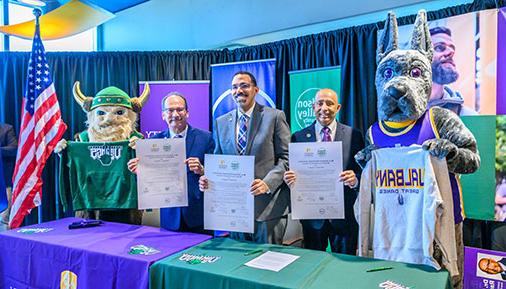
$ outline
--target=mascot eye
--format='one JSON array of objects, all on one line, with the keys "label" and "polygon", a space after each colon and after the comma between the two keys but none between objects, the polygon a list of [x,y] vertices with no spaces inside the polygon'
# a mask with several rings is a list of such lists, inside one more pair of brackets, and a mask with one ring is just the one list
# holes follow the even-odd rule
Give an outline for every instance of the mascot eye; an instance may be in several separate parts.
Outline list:
[{"label": "mascot eye", "polygon": [[413,68],[410,72],[411,77],[416,78],[420,77],[422,74],[421,69],[416,67],[417,68]]},{"label": "mascot eye", "polygon": [[393,76],[393,70],[390,68],[388,68],[384,70],[383,75],[384,79],[386,79],[387,80],[392,78]]},{"label": "mascot eye", "polygon": [[126,111],[120,110],[115,113],[118,115],[123,115],[125,112]]},{"label": "mascot eye", "polygon": [[104,111],[98,110],[97,113],[97,115],[102,116],[106,114]]}]

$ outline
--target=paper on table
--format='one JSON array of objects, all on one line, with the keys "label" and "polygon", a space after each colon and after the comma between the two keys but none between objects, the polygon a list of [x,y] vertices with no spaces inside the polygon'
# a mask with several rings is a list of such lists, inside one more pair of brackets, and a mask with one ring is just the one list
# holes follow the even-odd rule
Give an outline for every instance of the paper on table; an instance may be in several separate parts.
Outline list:
[{"label": "paper on table", "polygon": [[278,272],[300,257],[295,255],[290,254],[268,251],[256,258],[244,264],[250,267]]}]

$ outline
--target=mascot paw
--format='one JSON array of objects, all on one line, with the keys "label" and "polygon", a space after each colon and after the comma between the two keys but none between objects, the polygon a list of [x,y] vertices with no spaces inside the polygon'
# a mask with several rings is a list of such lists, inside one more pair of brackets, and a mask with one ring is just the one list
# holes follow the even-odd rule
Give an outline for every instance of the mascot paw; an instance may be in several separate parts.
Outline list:
[{"label": "mascot paw", "polygon": [[358,152],[354,157],[357,163],[363,168],[364,168],[366,164],[371,158],[371,152],[374,150],[378,149],[377,145],[371,144],[366,147]]},{"label": "mascot paw", "polygon": [[136,147],[136,141],[140,139],[139,137],[134,136],[130,138],[129,141],[129,147],[133,149],[137,148]]},{"label": "mascot paw", "polygon": [[67,145],[67,141],[65,139],[61,139],[57,144],[54,149],[54,152],[58,154],[62,152],[65,148],[66,150]]},{"label": "mascot paw", "polygon": [[450,159],[454,157],[456,155],[458,148],[455,144],[446,139],[432,139],[425,141],[422,146],[423,149],[429,151],[430,154],[441,159],[445,158]]}]

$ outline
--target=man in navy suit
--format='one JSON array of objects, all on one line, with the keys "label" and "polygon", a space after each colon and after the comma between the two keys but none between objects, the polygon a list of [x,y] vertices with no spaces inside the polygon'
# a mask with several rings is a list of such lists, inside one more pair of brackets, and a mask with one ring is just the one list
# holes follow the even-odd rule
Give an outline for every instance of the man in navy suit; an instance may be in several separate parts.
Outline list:
[{"label": "man in navy suit", "polygon": [[[353,206],[357,196],[359,187],[359,183],[357,175],[360,175],[361,169],[355,161],[353,156],[364,147],[363,139],[360,133],[348,126],[342,124],[336,121],[336,115],[340,108],[338,101],[336,92],[330,89],[322,89],[317,92],[313,106],[316,120],[313,124],[293,134],[291,140],[293,142],[341,141],[343,150],[343,171],[340,176],[340,181],[344,182],[345,219],[319,220],[301,220],[303,229],[304,243],[305,248],[325,251],[329,241],[333,252],[355,255],[357,245],[358,225],[354,217]],[[296,180],[296,174],[290,170],[284,173],[284,181],[291,187]]]},{"label": "man in navy suit", "polygon": [[[199,190],[198,181],[203,172],[204,155],[213,153],[214,149],[214,141],[210,132],[205,131],[192,127],[187,122],[189,114],[186,98],[181,94],[176,92],[172,92],[163,98],[162,103],[162,117],[168,125],[168,129],[155,135],[150,138],[184,138],[186,145],[187,182],[188,194],[188,207],[164,208],[160,210],[160,222],[161,227],[169,230],[200,233],[207,233],[203,227],[203,193]],[[133,158],[128,164],[129,169],[133,172],[137,172],[138,158]]]}]

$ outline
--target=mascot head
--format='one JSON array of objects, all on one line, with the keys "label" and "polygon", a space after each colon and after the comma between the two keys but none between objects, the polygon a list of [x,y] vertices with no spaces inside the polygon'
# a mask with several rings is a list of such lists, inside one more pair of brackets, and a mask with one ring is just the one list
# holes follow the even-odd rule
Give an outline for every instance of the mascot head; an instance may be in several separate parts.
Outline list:
[{"label": "mascot head", "polygon": [[418,14],[414,27],[410,42],[410,50],[403,50],[399,49],[398,31],[397,21],[395,15],[390,12],[378,45],[377,54],[377,66],[375,82],[378,96],[378,119],[382,121],[390,121],[399,122],[419,119],[426,110],[428,100],[431,94],[432,76],[431,66],[433,50],[426,17],[426,12],[422,10]]},{"label": "mascot head", "polygon": [[111,86],[103,89],[97,93],[95,97],[89,97],[84,95],[80,89],[79,82],[75,82],[73,89],[74,98],[87,114],[88,119],[87,122],[90,141],[114,141],[127,140],[136,128],[137,113],[141,111],[142,107],[147,100],[149,95],[149,88],[148,84],[145,85],[144,90],[140,96],[136,98],[131,98],[123,91],[117,87]]}]

